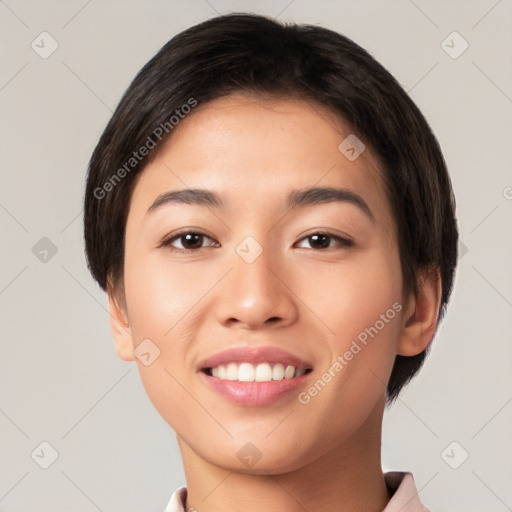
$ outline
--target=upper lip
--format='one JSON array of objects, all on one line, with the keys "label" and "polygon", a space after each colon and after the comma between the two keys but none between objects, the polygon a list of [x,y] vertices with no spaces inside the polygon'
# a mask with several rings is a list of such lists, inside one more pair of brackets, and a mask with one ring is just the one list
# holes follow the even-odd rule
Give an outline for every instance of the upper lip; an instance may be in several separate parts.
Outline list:
[{"label": "upper lip", "polygon": [[239,346],[237,347],[232,347],[216,353],[202,361],[199,368],[201,370],[208,368],[213,368],[223,364],[234,362],[240,363],[245,362],[255,364],[267,362],[273,364],[281,363],[285,366],[290,365],[297,368],[312,369],[312,365],[283,349],[271,346]]}]

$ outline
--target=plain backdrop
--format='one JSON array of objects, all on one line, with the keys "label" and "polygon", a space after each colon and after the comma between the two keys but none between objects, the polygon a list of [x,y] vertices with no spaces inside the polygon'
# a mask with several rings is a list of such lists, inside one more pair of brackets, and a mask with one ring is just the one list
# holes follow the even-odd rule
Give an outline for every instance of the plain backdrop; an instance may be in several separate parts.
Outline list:
[{"label": "plain backdrop", "polygon": [[423,370],[384,417],[383,469],[413,471],[421,500],[434,511],[497,512],[512,510],[512,388],[511,384],[512,294],[512,0],[447,1],[405,0],[322,1],[290,0],[237,1],[225,0],[132,1],[73,0],[65,2],[0,0],[0,168],[0,224],[1,228],[0,279],[0,512],[46,511],[163,511],[175,487],[186,484],[173,430],[160,418],[144,392],[135,362],[126,363],[116,356],[109,328],[106,297],[87,272],[83,248],[82,204],[88,159],[115,106],[139,69],[176,33],[207,18],[232,11],[258,12],[288,21],[323,25],[351,37],[391,71],[420,107],[440,141],[453,180],[461,239],[461,253],[452,301]]}]

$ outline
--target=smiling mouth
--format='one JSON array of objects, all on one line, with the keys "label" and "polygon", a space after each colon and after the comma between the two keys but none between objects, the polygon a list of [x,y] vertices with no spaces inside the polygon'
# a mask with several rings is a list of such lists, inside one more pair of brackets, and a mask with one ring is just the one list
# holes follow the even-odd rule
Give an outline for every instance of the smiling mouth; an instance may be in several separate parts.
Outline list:
[{"label": "smiling mouth", "polygon": [[280,363],[273,364],[265,362],[257,364],[253,364],[246,362],[239,363],[235,362],[224,364],[211,368],[205,368],[201,370],[207,375],[218,379],[245,382],[264,382],[275,381],[298,378],[311,372],[312,368],[301,368],[290,365],[284,365]]}]

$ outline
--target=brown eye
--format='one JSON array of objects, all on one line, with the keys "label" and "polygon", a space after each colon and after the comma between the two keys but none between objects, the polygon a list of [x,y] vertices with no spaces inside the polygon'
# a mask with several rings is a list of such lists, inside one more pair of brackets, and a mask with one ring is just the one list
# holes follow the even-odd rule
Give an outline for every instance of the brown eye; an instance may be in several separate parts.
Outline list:
[{"label": "brown eye", "polygon": [[322,234],[316,234],[308,237],[309,240],[313,247],[314,248],[326,248],[330,246],[331,238],[330,236]]},{"label": "brown eye", "polygon": [[[172,248],[178,250],[187,251],[192,251],[200,249],[204,247],[213,246],[214,243],[211,238],[202,233],[194,231],[186,231],[173,236],[167,240],[163,242],[162,246],[168,246]],[[212,243],[204,245],[205,240],[210,240]]]},{"label": "brown eye", "polygon": [[[307,240],[310,245],[312,249],[316,249],[319,250],[332,248],[337,246],[340,247],[349,247],[353,245],[352,241],[330,233],[324,233],[318,232],[304,237],[301,241]],[[304,248],[304,245],[299,247]]]},{"label": "brown eye", "polygon": [[188,234],[182,235],[177,239],[181,241],[183,248],[188,249],[197,249],[202,247],[203,239],[203,235],[195,233],[190,233]]}]

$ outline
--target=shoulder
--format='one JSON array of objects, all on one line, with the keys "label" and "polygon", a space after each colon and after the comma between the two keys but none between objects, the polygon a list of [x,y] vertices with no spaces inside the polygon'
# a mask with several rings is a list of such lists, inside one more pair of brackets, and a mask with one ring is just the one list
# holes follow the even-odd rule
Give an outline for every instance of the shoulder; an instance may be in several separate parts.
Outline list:
[{"label": "shoulder", "polygon": [[172,495],[164,512],[186,512],[187,487],[181,487],[176,489]]},{"label": "shoulder", "polygon": [[395,471],[384,473],[385,481],[389,491],[392,496],[383,512],[431,512],[420,501],[412,473],[408,472],[402,472]]}]

